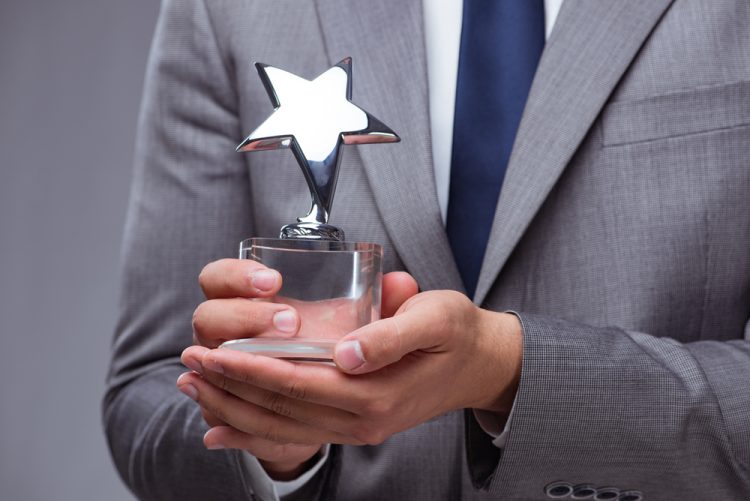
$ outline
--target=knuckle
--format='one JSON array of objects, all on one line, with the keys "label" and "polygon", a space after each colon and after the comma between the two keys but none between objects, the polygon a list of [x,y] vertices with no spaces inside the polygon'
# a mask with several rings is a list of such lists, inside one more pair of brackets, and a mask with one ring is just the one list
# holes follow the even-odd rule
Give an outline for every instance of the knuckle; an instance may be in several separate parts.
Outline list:
[{"label": "knuckle", "polygon": [[236,375],[239,376],[239,381],[245,385],[250,386],[257,386],[256,378],[251,371],[246,370],[242,370]]},{"label": "knuckle", "polygon": [[450,290],[443,291],[443,302],[449,304],[457,301],[464,304],[470,301],[466,295],[457,291]]},{"label": "knuckle", "polygon": [[393,405],[387,398],[374,398],[365,403],[365,414],[374,418],[384,418],[390,416],[393,411]]},{"label": "knuckle", "polygon": [[277,393],[270,392],[265,398],[264,405],[265,407],[276,414],[286,417],[290,417],[291,413],[291,409],[288,404],[287,400],[284,396]]},{"label": "knuckle", "polygon": [[388,353],[396,353],[401,354],[403,349],[403,336],[398,324],[398,320],[396,317],[392,317],[387,324],[388,328],[388,335],[382,336],[379,337],[382,351]]},{"label": "knuckle", "polygon": [[221,313],[224,306],[217,300],[208,300],[199,304],[193,312],[191,321],[194,340],[199,344],[210,348],[215,347],[223,341],[224,321],[219,313]]},{"label": "knuckle", "polygon": [[218,381],[217,382],[219,387],[223,390],[231,393],[231,386],[229,378],[225,377],[223,374],[217,376]]},{"label": "knuckle", "polygon": [[215,263],[208,263],[203,267],[199,273],[198,278],[198,282],[201,288],[205,292],[206,288],[208,284],[212,266]]},{"label": "knuckle", "polygon": [[389,436],[384,432],[386,431],[378,430],[371,434],[370,439],[367,444],[373,446],[381,445]]},{"label": "knuckle", "polygon": [[357,440],[367,445],[374,446],[382,444],[387,436],[385,432],[380,427],[370,423],[363,423],[357,428],[353,434],[353,437]]},{"label": "knuckle", "polygon": [[395,404],[394,399],[389,390],[376,387],[375,388],[369,387],[364,393],[368,396],[360,402],[361,415],[374,418],[387,417],[391,415],[395,408]]},{"label": "knuckle", "polygon": [[237,278],[230,273],[226,273],[222,275],[221,282],[221,289],[228,292],[231,291],[236,291],[239,289],[236,285]]},{"label": "knuckle", "polygon": [[475,306],[471,300],[465,295],[456,291],[445,291],[441,298],[444,307],[440,309],[442,314],[442,320],[449,325],[459,323],[465,323],[467,320],[467,316],[474,312]]},{"label": "knuckle", "polygon": [[192,317],[192,325],[193,331],[196,336],[200,336],[201,333],[205,327],[204,323],[205,317],[205,302],[198,305],[194,311]]},{"label": "knuckle", "polygon": [[368,445],[367,443],[357,438],[358,437],[351,436],[349,440],[347,440],[346,445],[351,445],[359,447],[362,446]]},{"label": "knuckle", "polygon": [[286,391],[289,396],[295,399],[301,400],[305,400],[307,391],[302,383],[296,378],[294,378],[287,383]]},{"label": "knuckle", "polygon": [[267,318],[267,315],[264,319],[262,307],[269,305],[268,303],[257,302],[253,301],[244,301],[238,305],[239,315],[243,320],[243,324],[249,329],[253,331],[260,330],[268,325],[264,325],[271,322]]},{"label": "knuckle", "polygon": [[294,399],[301,400],[306,400],[307,392],[305,385],[297,373],[298,370],[296,365],[293,365],[290,376],[287,380],[285,390],[286,395]]},{"label": "knuckle", "polygon": [[271,442],[277,443],[281,442],[280,438],[280,434],[278,430],[275,426],[270,425],[265,427],[258,431],[261,438]]},{"label": "knuckle", "polygon": [[363,444],[368,444],[371,433],[371,430],[368,424],[364,423],[360,423],[350,433],[353,438],[359,442]]}]

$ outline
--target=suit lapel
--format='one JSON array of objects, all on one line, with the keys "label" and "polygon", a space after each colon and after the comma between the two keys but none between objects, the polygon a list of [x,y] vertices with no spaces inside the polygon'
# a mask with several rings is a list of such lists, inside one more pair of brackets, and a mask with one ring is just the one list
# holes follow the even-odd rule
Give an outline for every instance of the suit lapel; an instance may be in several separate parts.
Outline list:
[{"label": "suit lapel", "polygon": [[497,276],[528,226],[590,128],[618,82],[672,0],[568,0],[564,3],[540,62],[517,135],[496,210],[493,224],[474,300],[478,305],[483,302]]},{"label": "suit lapel", "polygon": [[353,100],[393,129],[403,139],[399,144],[367,146],[346,149],[345,155],[360,155],[382,219],[401,259],[423,289],[447,288],[461,290],[462,285],[441,220],[432,167],[426,70],[421,2],[397,0],[324,0],[316,3],[329,62],[333,65],[347,55],[353,57]]}]

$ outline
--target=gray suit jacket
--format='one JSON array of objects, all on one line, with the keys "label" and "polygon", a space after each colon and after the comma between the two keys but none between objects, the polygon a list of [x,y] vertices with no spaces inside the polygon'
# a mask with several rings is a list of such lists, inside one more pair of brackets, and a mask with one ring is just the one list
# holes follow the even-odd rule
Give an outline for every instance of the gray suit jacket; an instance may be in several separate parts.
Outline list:
[{"label": "gray suit jacket", "polygon": [[[377,447],[333,447],[331,459],[298,497],[325,500],[548,499],[546,487],[555,482],[639,490],[647,500],[750,500],[750,53],[750,2],[743,0],[567,0],[547,43],[520,127],[497,209],[475,301],[487,309],[519,311],[525,329],[523,370],[509,439],[503,451],[494,448],[470,414],[456,411],[399,434]],[[200,443],[205,427],[194,403],[175,390],[180,351],[191,343],[191,312],[202,299],[195,277],[206,262],[235,254],[238,241],[249,236],[270,236],[307,209],[308,191],[289,151],[237,155],[233,147],[271,111],[268,99],[251,63],[263,61],[311,78],[349,54],[355,65],[354,100],[393,127],[404,139],[398,146],[349,148],[345,152],[332,220],[352,239],[384,243],[386,270],[408,269],[425,289],[462,289],[440,217],[432,171],[422,14],[420,0],[321,0],[314,2],[267,0],[164,0],[148,71],[137,146],[137,164],[125,238],[122,306],[103,416],[114,460],[125,482],[143,499],[247,499],[254,488],[235,451],[207,452]]]}]

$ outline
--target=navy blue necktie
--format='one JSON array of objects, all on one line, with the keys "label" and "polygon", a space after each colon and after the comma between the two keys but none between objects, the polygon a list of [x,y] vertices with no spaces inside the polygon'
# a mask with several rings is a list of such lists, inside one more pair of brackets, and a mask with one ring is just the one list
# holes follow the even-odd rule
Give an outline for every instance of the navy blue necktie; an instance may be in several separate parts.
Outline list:
[{"label": "navy blue necktie", "polygon": [[447,232],[453,252],[467,292],[470,297],[474,294],[506,168],[520,119],[545,41],[543,0],[464,0],[462,30],[456,96],[447,226]]}]

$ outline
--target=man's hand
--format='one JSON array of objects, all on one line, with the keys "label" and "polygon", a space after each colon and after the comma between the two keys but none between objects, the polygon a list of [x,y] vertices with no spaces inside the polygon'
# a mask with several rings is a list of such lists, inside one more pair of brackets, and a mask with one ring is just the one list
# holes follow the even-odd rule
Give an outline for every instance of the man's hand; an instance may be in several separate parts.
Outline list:
[{"label": "man's hand", "polygon": [[[200,274],[199,283],[207,299],[196,310],[193,317],[194,341],[204,349],[217,347],[226,340],[260,336],[290,336],[301,335],[303,331],[321,330],[320,324],[309,312],[304,312],[305,326],[300,320],[300,314],[293,305],[270,302],[281,288],[282,278],[278,272],[268,269],[259,263],[248,260],[226,259],[208,264]],[[259,427],[239,429],[227,425],[226,409],[210,409],[201,404],[201,410],[205,420],[213,428],[203,437],[207,448],[238,448],[247,450],[257,458],[272,477],[280,480],[297,477],[303,470],[306,462],[318,452],[325,441],[277,441],[253,431]],[[390,273],[383,278],[383,313],[390,316],[408,298],[417,293],[417,286],[413,279],[406,273]],[[200,361],[197,357],[183,357],[184,364],[196,372],[185,374],[178,379],[178,388],[202,404],[197,388],[202,382],[198,374],[205,372]],[[272,413],[261,407],[248,404],[246,417],[258,416],[258,427],[267,423]],[[321,313],[335,318],[338,306],[332,305],[331,311]],[[330,438],[340,438],[334,434]]]},{"label": "man's hand", "polygon": [[416,295],[404,303],[393,317],[375,322],[344,337],[337,345],[335,356],[338,368],[314,364],[301,364],[226,350],[211,350],[196,347],[185,350],[183,360],[193,360],[203,368],[203,380],[196,375],[185,376],[195,385],[201,404],[236,430],[244,430],[274,442],[368,444],[378,444],[394,434],[452,410],[464,408],[486,409],[504,415],[510,410],[520,376],[522,352],[522,335],[519,321],[514,315],[497,313],[477,308],[462,294],[449,291],[435,291]]}]

